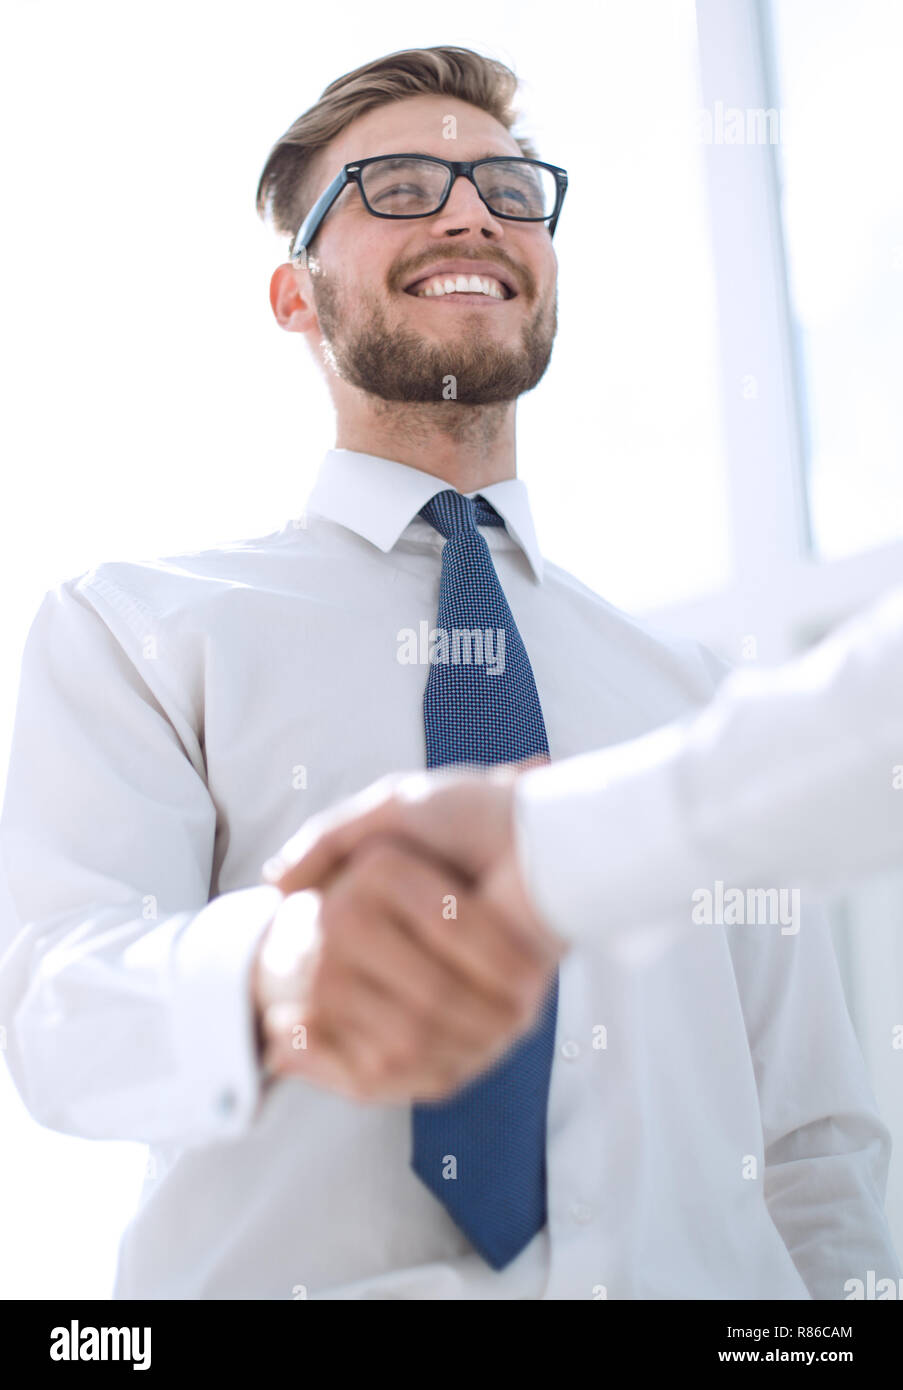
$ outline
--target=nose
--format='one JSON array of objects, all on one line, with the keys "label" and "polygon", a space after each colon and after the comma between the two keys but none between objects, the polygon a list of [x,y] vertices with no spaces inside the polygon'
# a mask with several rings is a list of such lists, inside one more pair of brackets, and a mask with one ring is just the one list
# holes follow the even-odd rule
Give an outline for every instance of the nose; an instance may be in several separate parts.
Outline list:
[{"label": "nose", "polygon": [[440,212],[435,215],[433,225],[440,234],[453,235],[476,231],[481,232],[487,236],[501,236],[504,229],[501,220],[494,216],[481,198],[473,182],[460,173],[454,180],[447,202]]}]

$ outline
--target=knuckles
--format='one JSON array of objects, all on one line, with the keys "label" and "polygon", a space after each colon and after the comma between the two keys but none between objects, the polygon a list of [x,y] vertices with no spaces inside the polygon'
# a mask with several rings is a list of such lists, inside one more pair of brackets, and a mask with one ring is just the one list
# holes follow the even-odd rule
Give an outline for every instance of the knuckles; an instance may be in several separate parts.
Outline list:
[{"label": "knuckles", "polygon": [[346,872],[348,881],[359,889],[385,889],[398,883],[410,866],[410,857],[386,839],[375,837],[357,850]]}]

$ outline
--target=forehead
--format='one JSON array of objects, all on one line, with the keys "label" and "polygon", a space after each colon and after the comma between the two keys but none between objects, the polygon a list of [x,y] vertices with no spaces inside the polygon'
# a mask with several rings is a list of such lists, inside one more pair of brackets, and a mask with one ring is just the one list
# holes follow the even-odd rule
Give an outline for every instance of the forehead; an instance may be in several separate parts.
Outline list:
[{"label": "forehead", "polygon": [[389,103],[366,113],[351,124],[323,151],[320,169],[327,182],[346,163],[382,154],[417,152],[452,159],[478,158],[490,155],[519,155],[521,151],[511,134],[490,114],[456,98],[442,95],[425,94]]}]

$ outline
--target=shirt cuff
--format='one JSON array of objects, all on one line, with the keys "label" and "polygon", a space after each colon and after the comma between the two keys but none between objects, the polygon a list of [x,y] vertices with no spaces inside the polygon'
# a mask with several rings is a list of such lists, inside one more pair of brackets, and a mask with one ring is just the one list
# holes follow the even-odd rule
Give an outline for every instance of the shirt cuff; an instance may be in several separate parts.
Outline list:
[{"label": "shirt cuff", "polygon": [[677,792],[677,761],[684,744],[684,731],[677,725],[668,725],[640,738],[523,773],[515,782],[514,817],[517,853],[525,886],[548,925],[565,940],[612,940],[646,924],[657,928],[665,921],[673,928],[675,914],[691,925],[692,891],[705,881],[702,865],[692,851]]},{"label": "shirt cuff", "polygon": [[195,1107],[193,1130],[199,1142],[215,1142],[241,1134],[248,1128],[258,1109],[266,1078],[258,1053],[251,980],[251,971],[258,943],[285,896],[273,885],[261,885],[222,894],[197,913],[180,935],[175,953],[174,1030],[180,1076],[184,1076]]}]

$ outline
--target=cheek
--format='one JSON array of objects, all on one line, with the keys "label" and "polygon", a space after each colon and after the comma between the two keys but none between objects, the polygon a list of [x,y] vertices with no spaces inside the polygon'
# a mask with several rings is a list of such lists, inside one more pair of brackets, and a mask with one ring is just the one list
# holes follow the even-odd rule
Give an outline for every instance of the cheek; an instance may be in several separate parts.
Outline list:
[{"label": "cheek", "polygon": [[[395,269],[403,260],[403,253],[394,254],[390,236],[381,236],[378,221],[369,217],[371,226],[360,230],[343,249],[341,264],[343,268],[341,277],[345,293],[349,295],[384,298],[396,278]],[[372,223],[376,223],[376,231],[372,230]]]},{"label": "cheek", "polygon": [[543,302],[554,298],[557,283],[558,265],[556,254],[547,237],[544,242],[527,237],[519,241],[510,240],[505,248],[510,256],[513,265],[522,268],[531,283],[530,287],[535,301]]},{"label": "cheek", "polygon": [[548,246],[545,253],[540,262],[540,274],[542,278],[542,283],[545,289],[553,291],[557,283],[558,271],[558,263],[556,255],[552,247]]}]

